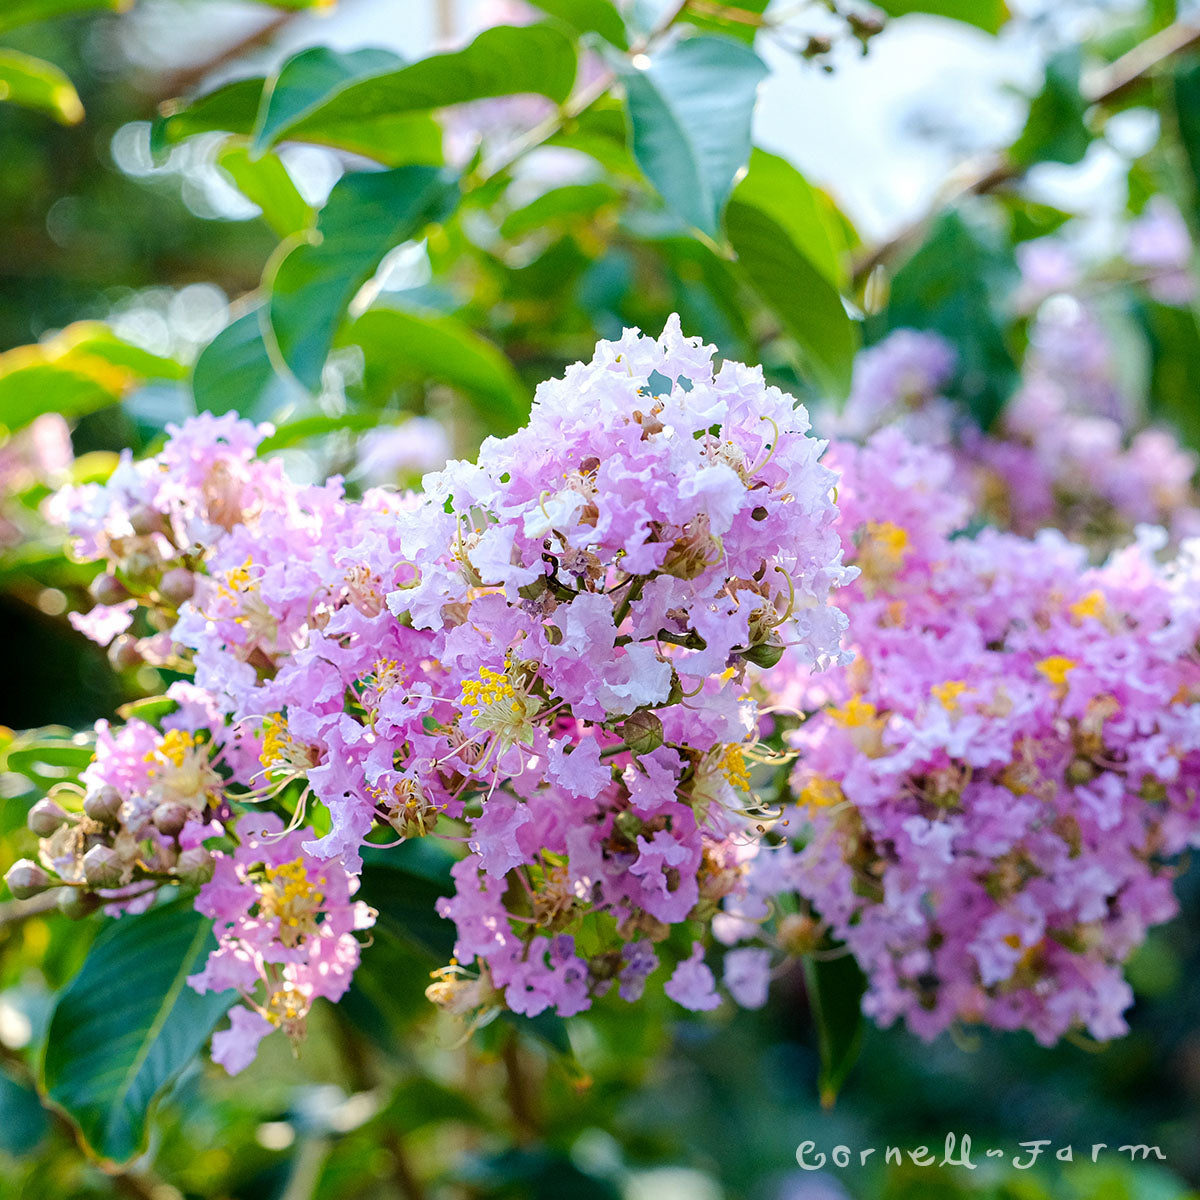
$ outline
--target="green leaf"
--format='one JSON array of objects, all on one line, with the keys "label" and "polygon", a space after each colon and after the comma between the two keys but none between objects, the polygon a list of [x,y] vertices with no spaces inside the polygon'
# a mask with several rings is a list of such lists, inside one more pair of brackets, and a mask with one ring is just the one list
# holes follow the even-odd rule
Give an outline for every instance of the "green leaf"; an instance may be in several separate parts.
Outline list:
[{"label": "green leaf", "polygon": [[1185,443],[1193,449],[1200,448],[1200,405],[1196,404],[1195,383],[1196,364],[1200,361],[1200,328],[1193,310],[1147,301],[1142,316],[1150,339],[1152,363],[1149,394],[1151,415],[1158,420],[1171,422]]},{"label": "green leaf", "polygon": [[518,429],[528,414],[531,398],[505,356],[494,346],[453,317],[423,315],[395,309],[379,308],[366,312],[347,328],[343,341],[362,347],[365,363],[364,388],[377,399],[384,396],[400,382],[433,380],[453,386],[472,402],[486,422],[489,431],[500,436]]},{"label": "green leaf", "polygon": [[394,141],[397,121],[438,108],[489,97],[526,93],[541,94],[560,104],[570,93],[576,73],[575,47],[568,37],[553,25],[539,24],[521,27],[498,26],[485,30],[461,51],[429,57],[391,72],[349,84],[288,131],[288,136],[299,140],[320,141],[352,148],[349,140],[357,138],[359,142]]},{"label": "green leaf", "polygon": [[[728,238],[736,253],[741,270],[801,350],[804,363],[821,387],[836,397],[847,395],[860,331],[848,315],[837,288],[809,254],[809,247],[794,240],[802,224],[794,220],[790,228],[780,223],[784,218],[758,206],[760,198],[771,210],[777,207],[774,201],[760,195],[757,179],[743,194],[741,184],[729,205],[725,221]],[[828,247],[814,252],[829,270]]]},{"label": "green leaf", "polygon": [[5,754],[5,769],[22,775],[44,790],[64,781],[76,781],[92,760],[94,747],[91,739],[64,731],[60,733],[46,729],[17,735],[17,739]]},{"label": "green leaf", "polygon": [[610,0],[531,0],[533,6],[558,19],[578,34],[594,33],[621,50],[629,49],[628,35],[622,17]]},{"label": "green leaf", "polygon": [[431,962],[443,965],[452,957],[456,934],[453,922],[438,915],[434,908],[438,899],[454,894],[450,870],[454,860],[441,844],[429,839],[411,839],[385,851],[363,848],[364,865],[358,897],[378,912],[376,931],[428,957]]},{"label": "green leaf", "polygon": [[315,212],[301,197],[286,168],[277,156],[269,152],[253,158],[244,144],[227,143],[218,154],[217,163],[230,177],[240,192],[262,209],[263,217],[279,237],[286,237],[306,229],[312,222]]},{"label": "green leaf", "polygon": [[530,233],[572,222],[577,219],[590,218],[603,208],[615,207],[621,195],[608,183],[598,183],[572,184],[550,189],[523,207],[512,212],[505,217],[500,228],[501,235],[508,239],[518,239]]},{"label": "green leaf", "polygon": [[982,231],[977,231],[956,211],[948,211],[937,221],[924,245],[898,270],[892,281],[890,300],[885,316],[887,329],[910,328],[935,331],[950,340],[960,363],[953,389],[981,428],[989,428],[1018,382],[1017,368],[1006,340],[1003,322],[1006,302],[1017,273],[1011,251]]},{"label": "green leaf", "polygon": [[811,1012],[817,1033],[820,1058],[818,1086],[822,1107],[832,1107],[860,1052],[864,1027],[861,1005],[867,982],[853,957],[848,953],[843,956],[819,961],[810,956],[804,959],[805,977]]},{"label": "green leaf", "polygon": [[303,385],[314,390],[320,385],[322,369],[345,309],[360,287],[371,277],[387,250],[419,234],[428,223],[444,216],[458,195],[456,187],[433,167],[407,166],[388,171],[355,173],[339,179],[317,220],[317,240],[296,247],[281,260],[269,279],[269,326],[282,358]]},{"label": "green leaf", "polygon": [[54,64],[14,50],[0,50],[0,99],[42,112],[64,125],[78,124],[84,118],[84,110],[78,95],[69,78]]},{"label": "green leaf", "polygon": [[1166,92],[1169,99],[1163,118],[1174,128],[1183,151],[1180,164],[1181,172],[1186,172],[1183,182],[1187,201],[1185,212],[1194,236],[1200,225],[1200,63],[1189,61],[1177,67],[1170,75],[1170,84]]},{"label": "green leaf", "polygon": [[889,16],[900,16],[912,13],[922,13],[944,17],[973,25],[991,34],[996,34],[1007,21],[1010,14],[1005,0],[873,0]]},{"label": "green leaf", "polygon": [[232,412],[250,413],[277,378],[263,337],[262,324],[266,315],[260,306],[239,317],[218,334],[199,355],[193,369],[192,386],[197,411],[220,414]]},{"label": "green leaf", "polygon": [[0,354],[0,424],[14,431],[46,412],[58,412],[70,420],[114,403],[149,379],[178,379],[184,372],[179,363],[151,354],[118,338],[105,326],[96,322],[78,322],[44,342],[15,348]]},{"label": "green leaf", "polygon": [[634,154],[645,175],[675,214],[713,238],[717,236],[721,213],[739,170],[746,164],[751,148],[751,121],[758,85],[768,70],[749,46],[726,38],[703,36],[681,41],[654,55],[642,69],[624,61],[618,68],[624,84]]},{"label": "green leaf", "polygon": [[299,122],[350,82],[384,73],[399,67],[403,61],[390,51],[372,48],[342,53],[323,46],[315,46],[301,52],[285,62],[268,82],[263,92],[252,143],[255,152],[261,152],[285,136],[289,128]]},{"label": "green leaf", "polygon": [[0,1070],[0,1152],[16,1157],[30,1154],[49,1131],[49,1117],[33,1089],[15,1079],[4,1070]]},{"label": "green leaf", "polygon": [[342,431],[358,432],[378,427],[382,422],[379,414],[373,411],[363,412],[350,411],[337,415],[318,415],[299,418],[278,425],[274,434],[267,436],[259,445],[257,453],[261,456],[315,437],[322,437]]},{"label": "green leaf", "polygon": [[233,992],[199,995],[186,986],[187,976],[198,971],[215,943],[210,922],[192,909],[187,901],[178,901],[137,916],[127,915],[107,924],[92,947],[80,972],[58,997],[48,1030],[43,1067],[44,1086],[48,1097],[76,1122],[87,1145],[99,1156],[123,1163],[144,1151],[148,1138],[147,1122],[154,1103],[199,1051],[215,1025],[236,997]]},{"label": "green leaf", "polygon": [[1009,151],[1013,161],[1024,166],[1047,161],[1074,164],[1084,159],[1092,140],[1084,120],[1088,105],[1080,93],[1081,55],[1080,48],[1076,46],[1053,55],[1046,64],[1045,79],[1041,92],[1032,100],[1025,128]]},{"label": "green leaf", "polygon": [[108,10],[123,11],[132,6],[132,0],[6,0],[0,15],[0,33],[24,24],[98,10]]},{"label": "green leaf", "polygon": [[755,148],[751,153],[748,174],[738,185],[735,195],[739,201],[751,204],[772,218],[825,279],[836,288],[845,286],[849,279],[848,251],[845,234],[835,211],[825,196],[810,184],[798,170],[783,158]]},{"label": "green leaf", "polygon": [[200,133],[222,131],[248,136],[252,133],[266,82],[261,76],[231,82],[202,95],[191,102],[168,101],[162,105],[152,125],[150,139],[151,150],[157,157],[172,146]]}]

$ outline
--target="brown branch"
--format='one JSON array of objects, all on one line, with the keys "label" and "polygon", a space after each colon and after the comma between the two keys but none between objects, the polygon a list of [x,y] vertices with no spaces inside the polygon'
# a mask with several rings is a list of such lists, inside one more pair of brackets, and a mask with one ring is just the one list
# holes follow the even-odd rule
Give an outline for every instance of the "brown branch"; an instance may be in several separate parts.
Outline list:
[{"label": "brown branch", "polygon": [[[862,285],[874,269],[887,261],[921,235],[935,215],[943,209],[969,196],[986,194],[1022,176],[1027,166],[1013,162],[1005,153],[990,153],[961,166],[953,178],[940,189],[929,212],[882,243],[855,263],[852,276],[855,286]],[[1156,68],[1169,59],[1200,44],[1200,27],[1180,21],[1154,35],[1087,79],[1080,90],[1087,105],[1105,105],[1123,98],[1149,80]]]},{"label": "brown branch", "polygon": [[202,61],[162,77],[155,88],[156,98],[161,102],[181,96],[204,81],[209,75],[268,43],[282,30],[303,14],[300,9],[279,14],[254,31]]},{"label": "brown branch", "polygon": [[21,923],[28,919],[46,914],[56,909],[58,899],[57,888],[27,900],[13,900],[0,902],[0,929]]}]

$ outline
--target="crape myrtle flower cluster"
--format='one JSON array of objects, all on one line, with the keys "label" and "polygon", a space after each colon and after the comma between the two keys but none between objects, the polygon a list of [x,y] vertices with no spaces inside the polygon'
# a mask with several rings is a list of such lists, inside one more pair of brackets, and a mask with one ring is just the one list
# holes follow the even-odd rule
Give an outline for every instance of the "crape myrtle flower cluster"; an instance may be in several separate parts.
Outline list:
[{"label": "crape myrtle flower cluster", "polygon": [[167,690],[175,709],[156,727],[138,720],[100,731],[96,759],[83,778],[82,810],[105,808],[104,873],[89,874],[90,836],[62,838],[85,819],[67,814],[43,840],[40,864],[21,864],[23,891],[76,879],[113,908],[162,881],[203,882],[196,906],[214,920],[219,945],[193,986],[237,989],[244,1001],[214,1040],[214,1055],[232,1071],[244,1067],[271,1028],[299,1039],[313,999],[344,994],[374,913],[355,897],[364,842],[438,836],[455,848],[454,891],[438,908],[457,928],[456,956],[428,990],[435,1003],[478,1020],[495,1011],[576,1013],[609,988],[636,1000],[672,927],[686,923],[694,950],[666,980],[667,995],[696,1010],[719,1003],[702,944],[705,922],[741,883],[761,822],[749,776],[763,750],[749,676],[787,655],[814,668],[839,663],[846,619],[828,596],[855,573],[842,565],[831,474],[801,406],[740,363],[712,367],[713,348],[683,337],[674,317],[658,341],[631,331],[539,389],[527,428],[427,477],[420,495],[376,491],[348,500],[340,480],[300,487],[255,450],[264,430],[230,416],[189,420],[152,461],[124,461],[106,485],[67,489],[52,504],[83,558],[104,560],[93,609],[75,623],[114,651],[193,673]]},{"label": "crape myrtle flower cluster", "polygon": [[1099,567],[1088,567],[1084,550],[1051,530],[1030,541],[990,529],[973,539],[951,536],[971,510],[952,485],[953,463],[943,452],[917,447],[894,428],[877,434],[863,447],[835,444],[828,459],[840,472],[840,527],[847,558],[861,573],[838,597],[850,617],[851,664],[817,677],[782,666],[764,680],[780,705],[812,714],[788,736],[797,752],[787,821],[809,837],[761,853],[752,861],[747,893],[731,898],[715,929],[726,941],[762,941],[759,924],[798,893],[854,954],[870,981],[864,1009],[883,1025],[899,1019],[929,1038],[957,1022],[1027,1029],[1047,1045],[1078,1026],[1102,1040],[1125,1032],[1123,1012],[1133,1000],[1120,966],[1153,925],[1174,915],[1171,859],[1200,841],[1200,663],[1195,656],[1200,625],[1194,545],[1169,569],[1155,565],[1166,533],[1145,527],[1136,542]]},{"label": "crape myrtle flower cluster", "polygon": [[1138,523],[1163,524],[1175,543],[1200,532],[1200,498],[1193,483],[1198,459],[1166,429],[1140,427],[1141,419],[1118,384],[1118,369],[1108,336],[1094,313],[1072,295],[1056,294],[1045,301],[1032,324],[1021,384],[989,432],[981,432],[946,395],[956,373],[957,357],[951,345],[937,334],[900,329],[859,356],[850,401],[829,427],[857,440],[888,426],[899,426],[913,441],[945,448],[954,457],[956,485],[968,494],[981,518],[1028,537],[1049,526],[1086,545],[1098,557],[1129,541]]}]

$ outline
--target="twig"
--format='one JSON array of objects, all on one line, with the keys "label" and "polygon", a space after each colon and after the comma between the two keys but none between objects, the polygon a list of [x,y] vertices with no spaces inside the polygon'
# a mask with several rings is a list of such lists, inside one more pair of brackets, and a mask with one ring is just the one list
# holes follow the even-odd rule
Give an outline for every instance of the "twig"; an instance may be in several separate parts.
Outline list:
[{"label": "twig", "polygon": [[52,890],[27,900],[13,900],[0,903],[0,928],[21,923],[26,920],[56,910],[58,898],[56,891]]},{"label": "twig", "polygon": [[[852,277],[855,285],[861,285],[876,267],[882,264],[920,235],[938,211],[970,195],[984,195],[1024,174],[1026,167],[1000,153],[986,155],[965,165],[955,173],[956,177],[940,189],[930,211],[882,243],[855,264]],[[1169,59],[1200,44],[1200,26],[1179,21],[1147,39],[1086,80],[1081,89],[1085,102],[1090,105],[1105,105],[1124,98],[1128,93],[1145,83],[1156,68]]]}]

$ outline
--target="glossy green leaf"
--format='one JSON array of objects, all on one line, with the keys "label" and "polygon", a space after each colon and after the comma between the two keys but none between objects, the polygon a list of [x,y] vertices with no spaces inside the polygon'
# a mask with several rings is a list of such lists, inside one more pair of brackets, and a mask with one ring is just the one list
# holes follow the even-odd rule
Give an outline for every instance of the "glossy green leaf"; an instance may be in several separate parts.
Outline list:
[{"label": "glossy green leaf", "polygon": [[7,0],[0,10],[0,34],[21,25],[99,10],[120,11],[128,9],[132,4],[132,0]]},{"label": "glossy green leaf", "polygon": [[743,274],[778,318],[801,352],[804,364],[821,387],[836,397],[848,394],[859,330],[846,311],[839,292],[808,255],[806,248],[796,243],[791,232],[769,212],[742,198],[740,188],[727,208],[726,231]]},{"label": "glossy green leaf", "polygon": [[453,894],[453,881],[449,872],[454,860],[443,844],[432,839],[411,839],[385,851],[363,848],[364,865],[358,897],[377,911],[376,931],[426,956],[431,963],[445,964],[452,955],[456,934],[454,923],[438,915],[435,906],[439,898]]},{"label": "glossy green leaf", "polygon": [[314,46],[299,53],[284,63],[264,88],[252,142],[254,150],[260,152],[284,137],[291,126],[295,125],[351,82],[392,71],[403,64],[398,56],[387,50],[368,48],[342,53],[323,46]]},{"label": "glossy green leaf", "polygon": [[890,16],[900,16],[913,13],[920,13],[944,17],[975,26],[989,33],[996,34],[1009,18],[1010,14],[1005,0],[875,0],[876,5]]},{"label": "glossy green leaf", "polygon": [[1017,367],[1006,339],[1006,302],[1016,278],[1016,267],[1010,250],[998,244],[987,231],[978,230],[954,210],[940,217],[925,243],[894,275],[886,318],[887,329],[912,328],[936,331],[949,340],[959,360],[953,390],[981,428],[988,429],[1017,385]]},{"label": "glossy green leaf", "polygon": [[811,1011],[818,1037],[820,1060],[818,1079],[819,1096],[823,1107],[831,1108],[860,1053],[864,1027],[861,1003],[866,987],[866,980],[853,957],[847,953],[843,956],[819,961],[812,957],[804,958],[805,978]]},{"label": "glossy green leaf", "polygon": [[228,174],[239,191],[262,209],[264,218],[278,236],[287,237],[308,227],[314,218],[314,211],[302,198],[282,161],[270,151],[254,157],[244,144],[231,143],[223,147],[217,158],[217,164]]},{"label": "glossy green leaf", "polygon": [[21,1081],[15,1079],[4,1070],[0,1070],[0,1151],[13,1157],[29,1154],[45,1136],[49,1129],[49,1117],[34,1090]]},{"label": "glossy green leaf", "polygon": [[1091,137],[1084,120],[1088,105],[1080,93],[1081,53],[1077,46],[1052,56],[1046,65],[1043,89],[1032,99],[1026,124],[1021,134],[1011,148],[1010,155],[1014,162],[1026,166],[1046,161],[1074,164],[1082,161],[1091,143]]},{"label": "glossy green leaf", "polygon": [[199,355],[193,369],[192,386],[197,411],[221,414],[228,412],[253,413],[258,403],[275,381],[277,376],[264,341],[262,326],[265,316],[261,308],[255,308],[239,317],[218,334]]},{"label": "glossy green leaf", "polygon": [[624,62],[618,67],[624,86],[634,154],[644,173],[668,205],[682,220],[716,238],[721,214],[738,172],[745,166],[751,150],[751,121],[758,86],[767,69],[750,47],[727,38],[704,36],[681,41],[654,55],[643,67]]},{"label": "glossy green leaf", "polygon": [[252,77],[225,84],[188,102],[170,101],[163,103],[151,128],[150,143],[152,152],[157,155],[192,136],[205,132],[222,131],[247,136],[252,135],[266,81],[261,77]]},{"label": "glossy green leaf", "polygon": [[386,251],[419,234],[429,222],[443,217],[457,196],[457,189],[437,170],[429,167],[408,166],[389,171],[345,175],[335,186],[317,220],[317,240],[296,247],[281,260],[269,279],[269,326],[283,360],[304,386],[314,390],[320,383],[322,369],[346,307],[362,285],[371,277]]},{"label": "glossy green leaf", "polygon": [[366,312],[347,328],[344,340],[362,347],[365,363],[364,388],[376,398],[382,398],[400,382],[433,380],[450,385],[465,395],[479,411],[491,433],[504,434],[516,430],[528,414],[531,397],[503,353],[464,324],[451,317],[425,315],[393,309],[379,308]]},{"label": "glossy green leaf", "polygon": [[627,50],[629,46],[628,36],[623,19],[611,0],[530,0],[534,7],[549,15],[558,19],[578,34],[595,33],[618,49]]},{"label": "glossy green leaf", "polygon": [[76,90],[67,76],[54,64],[17,51],[4,49],[0,51],[0,99],[42,112],[64,125],[76,124],[83,119],[84,110]]},{"label": "glossy green leaf", "polygon": [[199,970],[214,943],[210,923],[184,900],[109,922],[93,945],[80,972],[59,996],[49,1025],[43,1067],[44,1087],[49,1098],[72,1118],[94,1154],[123,1163],[143,1151],[148,1138],[147,1122],[156,1099],[191,1061],[235,998],[234,993],[198,994],[187,987],[186,978]]},{"label": "glossy green leaf", "polygon": [[268,454],[282,448],[298,444],[311,438],[318,438],[342,431],[359,432],[380,426],[381,421],[378,413],[371,411],[349,411],[336,415],[316,415],[298,418],[279,424],[274,433],[265,438],[258,446],[259,455]]},{"label": "glossy green leaf", "polygon": [[560,104],[570,93],[576,73],[575,47],[568,37],[549,23],[521,27],[498,26],[482,31],[471,44],[459,51],[429,57],[391,72],[350,84],[289,129],[289,137],[349,146],[347,139],[355,137],[364,142],[392,135],[398,120],[433,109],[489,97],[526,93],[541,94]]}]

